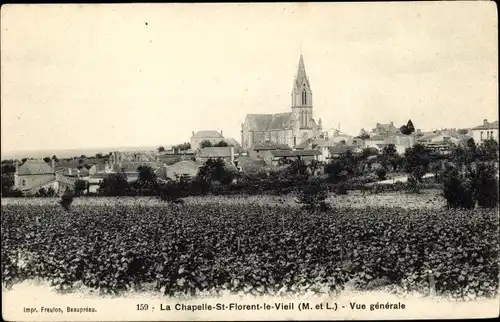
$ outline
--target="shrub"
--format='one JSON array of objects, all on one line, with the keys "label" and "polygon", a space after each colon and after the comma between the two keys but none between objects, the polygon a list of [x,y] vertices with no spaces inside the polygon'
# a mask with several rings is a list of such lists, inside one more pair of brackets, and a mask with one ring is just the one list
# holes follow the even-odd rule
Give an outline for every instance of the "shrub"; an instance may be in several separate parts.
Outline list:
[{"label": "shrub", "polygon": [[302,204],[303,208],[310,211],[318,209],[323,212],[328,210],[329,206],[325,201],[327,197],[327,191],[326,189],[320,180],[315,179],[303,185],[298,198],[298,203]]},{"label": "shrub", "polygon": [[475,203],[473,197],[473,193],[470,181],[466,181],[460,174],[457,168],[455,167],[448,166],[445,172],[444,176],[443,195],[447,202],[447,208],[459,208],[470,209],[474,208]]},{"label": "shrub", "polygon": [[408,181],[406,186],[408,194],[409,193],[420,193],[421,188],[418,179],[414,178],[411,174],[408,178]]},{"label": "shrub", "polygon": [[385,180],[386,178],[387,170],[384,168],[378,168],[376,171],[376,175],[378,176],[379,180]]},{"label": "shrub", "polygon": [[338,195],[344,195],[348,194],[348,188],[347,184],[343,183],[340,183],[335,186],[335,193]]},{"label": "shrub", "polygon": [[129,191],[130,187],[125,174],[120,172],[121,173],[117,173],[111,174],[103,179],[99,186],[98,190],[100,195],[109,196],[126,196]]},{"label": "shrub", "polygon": [[493,208],[497,206],[499,197],[498,190],[498,181],[496,177],[497,173],[494,165],[490,163],[478,163],[476,169],[474,173],[474,186],[475,190],[474,192],[474,196],[479,206],[487,208]]},{"label": "shrub", "polygon": [[71,205],[74,199],[73,193],[71,190],[67,189],[65,193],[61,196],[60,205],[67,211],[69,211]]},{"label": "shrub", "polygon": [[86,181],[82,180],[76,180],[74,184],[74,191],[76,196],[78,196],[82,195],[87,188],[88,187],[88,183]]}]

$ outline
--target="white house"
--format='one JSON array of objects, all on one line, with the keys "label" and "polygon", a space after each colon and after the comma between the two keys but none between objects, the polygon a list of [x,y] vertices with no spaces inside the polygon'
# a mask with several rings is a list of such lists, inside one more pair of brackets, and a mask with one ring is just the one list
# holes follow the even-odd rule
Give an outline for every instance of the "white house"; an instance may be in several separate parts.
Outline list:
[{"label": "white house", "polygon": [[498,143],[499,139],[499,125],[498,121],[493,122],[489,123],[487,119],[485,119],[482,125],[477,126],[471,129],[472,135],[473,138],[476,143],[480,143],[485,140],[492,138],[495,139]]},{"label": "white house", "polygon": [[371,137],[364,140],[365,144],[364,147],[368,147],[373,148],[380,149],[379,146],[384,144],[385,138],[386,140],[388,136],[384,135],[375,135]]}]

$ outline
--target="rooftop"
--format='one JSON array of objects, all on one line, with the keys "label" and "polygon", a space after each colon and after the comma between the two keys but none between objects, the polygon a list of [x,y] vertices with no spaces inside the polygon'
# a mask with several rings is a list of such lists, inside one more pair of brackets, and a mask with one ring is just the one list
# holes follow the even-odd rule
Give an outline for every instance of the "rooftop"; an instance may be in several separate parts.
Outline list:
[{"label": "rooftop", "polygon": [[204,130],[202,131],[198,131],[194,133],[192,137],[195,138],[223,138],[222,134],[217,131],[211,130]]},{"label": "rooftop", "polygon": [[321,152],[317,150],[298,150],[292,151],[283,150],[279,151],[271,151],[271,155],[275,157],[288,157],[307,156],[312,156],[321,155]]},{"label": "rooftop", "polygon": [[54,174],[54,169],[48,164],[45,161],[41,160],[26,160],[26,162],[19,167],[18,171],[18,175],[37,175],[50,174]]},{"label": "rooftop", "polygon": [[200,155],[198,156],[205,158],[217,158],[221,157],[222,158],[227,157],[231,157],[231,147],[205,147],[207,148],[202,148],[200,151]]},{"label": "rooftop", "polygon": [[499,122],[497,121],[489,123],[488,123],[486,119],[483,124],[479,126],[472,128],[472,130],[481,130],[498,129],[499,127]]},{"label": "rooftop", "polygon": [[286,144],[265,143],[264,143],[257,143],[253,145],[251,149],[255,151],[266,150],[291,150],[291,148]]}]

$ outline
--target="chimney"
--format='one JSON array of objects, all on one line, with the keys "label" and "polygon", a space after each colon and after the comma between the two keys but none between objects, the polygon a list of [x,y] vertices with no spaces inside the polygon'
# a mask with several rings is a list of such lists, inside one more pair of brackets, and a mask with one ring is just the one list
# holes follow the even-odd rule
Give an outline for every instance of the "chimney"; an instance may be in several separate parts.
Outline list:
[{"label": "chimney", "polygon": [[195,132],[193,130],[192,132],[192,136],[194,136]]},{"label": "chimney", "polygon": [[488,121],[489,120],[485,119],[484,118],[483,125],[488,125]]},{"label": "chimney", "polygon": [[223,131],[221,129],[221,135],[223,138]]}]

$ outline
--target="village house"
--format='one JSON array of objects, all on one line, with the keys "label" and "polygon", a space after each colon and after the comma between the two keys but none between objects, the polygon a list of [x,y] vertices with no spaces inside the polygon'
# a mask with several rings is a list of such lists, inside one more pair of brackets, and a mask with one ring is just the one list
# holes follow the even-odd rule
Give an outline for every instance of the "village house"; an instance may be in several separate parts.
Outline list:
[{"label": "village house", "polygon": [[342,145],[339,145],[335,146],[331,146],[327,148],[324,155],[325,161],[326,161],[340,157],[343,154],[347,153],[348,151],[353,152],[353,148],[352,146]]},{"label": "village house", "polygon": [[223,133],[221,130],[220,134],[218,131],[210,130],[203,130],[205,131],[192,132],[192,136],[190,141],[191,147],[192,150],[196,150],[201,148],[201,143],[204,141],[208,141],[213,145],[214,145],[224,140]]},{"label": "village house", "polygon": [[489,123],[487,119],[484,119],[483,124],[475,127],[471,129],[472,135],[473,138],[476,143],[480,143],[485,140],[489,139],[493,139],[497,141],[498,143],[499,139],[499,125],[498,121],[493,122]]},{"label": "village house", "polygon": [[205,162],[209,159],[216,159],[220,158],[229,163],[233,163],[236,159],[234,149],[234,147],[205,147],[207,148],[202,148],[196,156],[196,159]]},{"label": "village house", "polygon": [[20,167],[16,160],[16,168],[14,176],[14,188],[20,190],[26,195],[32,195],[42,189],[49,189],[51,186],[57,194],[61,194],[69,189],[73,189],[74,185],[74,180],[67,178],[62,175],[56,173],[55,168],[55,161],[52,159],[52,167],[43,160],[26,160]]},{"label": "village house", "polygon": [[319,157],[321,154],[321,152],[317,150],[293,150],[289,151],[285,150],[278,151],[274,150],[270,151],[269,155],[265,157],[265,161],[267,165],[276,166],[280,165],[280,160],[295,160],[300,159],[308,163],[309,163],[313,160],[319,161]]},{"label": "village house", "polygon": [[202,165],[201,162],[196,162],[189,160],[184,160],[186,161],[181,161],[174,164],[170,166],[164,166],[156,170],[155,172],[158,177],[163,180],[176,180],[183,176],[188,176],[189,178],[193,178],[197,176],[200,166]]},{"label": "village house", "polygon": [[371,130],[373,131],[371,131],[373,135],[378,135],[387,136],[399,133],[400,131],[399,129],[395,127],[392,121],[388,124],[376,123],[376,127]]},{"label": "village house", "polygon": [[379,146],[384,144],[386,139],[390,136],[388,135],[382,135],[376,134],[378,135],[371,136],[371,137],[364,140],[364,147],[372,148],[376,148],[378,150],[380,149]]},{"label": "village house", "polygon": [[405,153],[406,149],[407,149],[415,145],[416,143],[415,137],[410,135],[397,134],[388,137],[384,139],[383,144],[378,146],[380,151],[382,151],[385,145],[394,145],[397,153],[401,155]]},{"label": "village house", "polygon": [[337,134],[330,137],[329,136],[329,141],[330,141],[335,144],[339,144],[352,145],[354,144],[354,137],[346,134],[342,135],[341,134]]},{"label": "village house", "polygon": [[171,165],[181,161],[192,160],[195,155],[195,151],[194,151],[190,149],[189,150],[185,150],[169,151],[168,152],[157,156],[156,158],[156,162],[167,165]]},{"label": "village house", "polygon": [[237,164],[238,170],[244,173],[251,174],[255,174],[259,172],[260,170],[266,166],[266,164],[265,160],[261,159],[251,159],[250,157],[241,155],[238,157]]},{"label": "village house", "polygon": [[254,144],[249,148],[248,153],[249,158],[253,160],[263,160],[267,157],[268,157],[270,152],[273,151],[279,151],[292,150],[288,145],[284,144],[278,144],[267,142],[263,142],[265,143],[258,143]]}]

